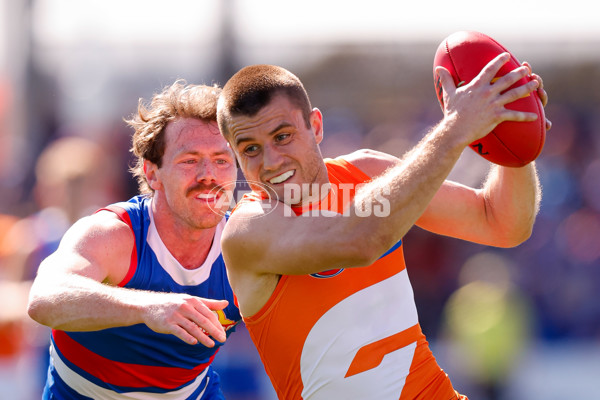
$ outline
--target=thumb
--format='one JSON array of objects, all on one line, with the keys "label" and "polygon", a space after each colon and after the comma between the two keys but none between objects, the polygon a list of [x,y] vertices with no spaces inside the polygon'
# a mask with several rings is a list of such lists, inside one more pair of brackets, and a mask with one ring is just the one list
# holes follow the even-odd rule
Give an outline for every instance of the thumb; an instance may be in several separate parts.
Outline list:
[{"label": "thumb", "polygon": [[435,85],[437,93],[438,100],[443,111],[446,115],[446,105],[449,97],[454,95],[456,88],[453,77],[449,71],[445,67],[438,66],[435,70],[436,77],[435,81]]},{"label": "thumb", "polygon": [[456,85],[454,84],[454,80],[450,72],[444,67],[438,66],[435,70],[436,74],[438,77],[442,87],[445,93],[452,94],[456,89]]}]

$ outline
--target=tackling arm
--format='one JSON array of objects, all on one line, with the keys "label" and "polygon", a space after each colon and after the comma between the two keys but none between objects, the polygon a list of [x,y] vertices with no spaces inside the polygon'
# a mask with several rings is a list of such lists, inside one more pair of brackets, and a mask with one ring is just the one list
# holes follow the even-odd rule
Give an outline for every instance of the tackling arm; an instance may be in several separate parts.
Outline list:
[{"label": "tackling arm", "polygon": [[42,262],[31,289],[28,310],[31,318],[44,325],[57,329],[72,331],[90,331],[142,323],[157,332],[173,334],[192,345],[198,342],[210,347],[215,344],[201,328],[220,341],[225,340],[225,333],[211,309],[222,309],[227,305],[227,301],[213,301],[182,294],[150,292],[123,288],[115,286],[124,278],[128,270],[134,239],[129,227],[110,212],[105,211],[82,219],[73,225],[65,235],[57,251]]}]

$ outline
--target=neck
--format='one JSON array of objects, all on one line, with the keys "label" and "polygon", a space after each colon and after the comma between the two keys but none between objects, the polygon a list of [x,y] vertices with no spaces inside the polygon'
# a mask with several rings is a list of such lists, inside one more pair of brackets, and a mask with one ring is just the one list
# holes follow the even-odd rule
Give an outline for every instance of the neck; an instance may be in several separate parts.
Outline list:
[{"label": "neck", "polygon": [[176,260],[186,269],[195,269],[201,267],[206,259],[211,249],[217,226],[202,229],[193,227],[173,217],[173,215],[162,210],[157,205],[156,197],[152,203],[153,218],[156,229],[163,243]]},{"label": "neck", "polygon": [[306,188],[310,191],[303,193],[301,204],[296,205],[301,207],[310,205],[319,202],[327,197],[331,189],[329,178],[328,171],[324,162],[323,162],[311,184]]}]

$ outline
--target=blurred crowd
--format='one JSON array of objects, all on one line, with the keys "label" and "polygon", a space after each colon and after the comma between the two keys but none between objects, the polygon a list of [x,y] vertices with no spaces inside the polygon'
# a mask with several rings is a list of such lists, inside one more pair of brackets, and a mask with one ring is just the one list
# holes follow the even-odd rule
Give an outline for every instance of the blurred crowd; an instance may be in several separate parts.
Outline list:
[{"label": "blurred crowd", "polygon": [[[452,343],[465,373],[465,382],[471,381],[483,393],[480,398],[498,399],[499,388],[522,351],[529,343],[577,341],[600,343],[600,302],[595,297],[600,291],[600,117],[597,99],[575,103],[561,90],[556,97],[552,87],[560,88],[558,74],[542,74],[551,101],[545,112],[554,124],[537,165],[544,194],[532,238],[514,249],[493,249],[433,235],[415,228],[404,239],[409,275],[413,284],[423,329],[432,343]],[[10,400],[35,400],[45,378],[48,332],[28,319],[25,313],[29,284],[40,261],[55,249],[66,228],[79,218],[107,204],[135,195],[135,185],[128,172],[129,131],[117,120],[111,130],[93,132],[68,132],[49,125],[32,163],[17,165],[30,175],[16,186],[9,174],[0,173],[2,193],[0,201],[0,396],[11,392]],[[406,107],[420,112],[404,112],[400,121],[375,124],[359,115],[350,105],[337,109],[317,92],[324,103],[326,138],[322,148],[325,155],[336,155],[362,147],[370,147],[400,155],[441,117],[432,93],[427,93],[426,101],[417,100]],[[265,399],[265,376],[242,326],[215,361],[231,399]],[[466,154],[458,167],[456,179],[471,184],[484,178],[487,165],[474,154]],[[10,109],[0,101],[0,118],[7,119]],[[319,84],[313,81],[299,71],[307,86]],[[391,136],[395,130],[405,133],[403,137]],[[9,140],[6,132],[1,132],[0,141]],[[10,147],[0,142],[0,151]],[[586,82],[582,84],[598,85],[598,81]]]}]

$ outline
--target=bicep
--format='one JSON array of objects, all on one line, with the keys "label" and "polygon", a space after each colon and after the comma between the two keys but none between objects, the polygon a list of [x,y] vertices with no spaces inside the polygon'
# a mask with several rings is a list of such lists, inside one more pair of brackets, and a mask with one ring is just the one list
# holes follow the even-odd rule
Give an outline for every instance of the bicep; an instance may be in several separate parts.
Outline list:
[{"label": "bicep", "polygon": [[130,257],[133,247],[133,234],[126,224],[108,214],[95,215],[83,218],[74,224],[64,235],[57,250],[41,263],[38,274],[43,274],[49,277],[53,276],[57,279],[63,278],[73,275],[80,275],[101,282],[116,284],[120,282],[126,274],[129,267]]}]

